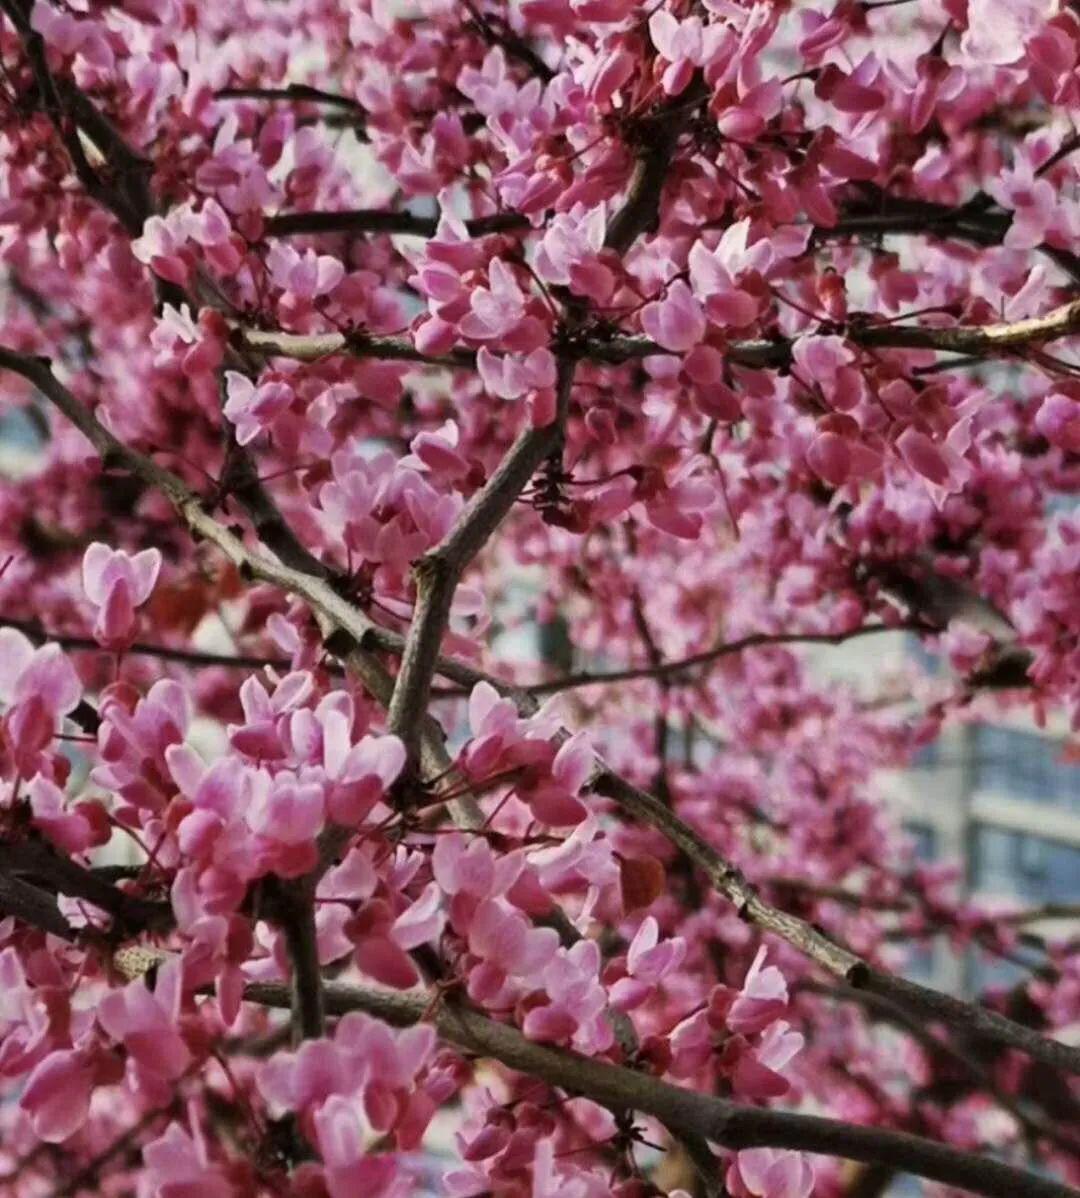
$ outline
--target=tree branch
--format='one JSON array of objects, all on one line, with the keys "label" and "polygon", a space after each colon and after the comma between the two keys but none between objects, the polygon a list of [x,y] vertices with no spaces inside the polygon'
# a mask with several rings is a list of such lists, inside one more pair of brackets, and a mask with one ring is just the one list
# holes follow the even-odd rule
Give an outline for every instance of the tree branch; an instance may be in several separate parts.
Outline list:
[{"label": "tree branch", "polygon": [[[979,200],[988,198],[982,193],[965,203],[954,207],[925,200],[891,195],[874,188],[867,202],[851,206],[832,227],[815,226],[814,237],[817,241],[866,235],[908,234],[954,238],[983,246],[1001,245],[1012,223],[1012,213],[989,211]],[[1036,248],[1075,281],[1080,281],[1080,255],[1044,243]],[[1036,174],[1042,174],[1049,166],[1045,164]]]},{"label": "tree branch", "polygon": [[[266,217],[263,231],[269,236],[281,237],[302,234],[345,233],[353,234],[376,233],[410,235],[430,238],[436,235],[439,218],[418,216],[411,213],[368,209],[287,213]],[[471,236],[478,237],[495,233],[528,232],[532,227],[528,218],[511,212],[470,219],[463,222]]]},{"label": "tree branch", "polygon": [[[980,359],[1007,356],[1023,349],[1080,333],[1080,300],[1074,300],[1041,316],[1020,321],[982,325],[933,326],[850,322],[838,332],[856,346],[878,349],[917,349],[960,354]],[[475,356],[470,349],[456,349],[444,356],[424,355],[407,340],[341,333],[297,334],[240,327],[236,334],[245,348],[267,357],[283,357],[310,363],[337,354],[463,369],[475,369]],[[574,351],[578,359],[604,365],[620,365],[654,355],[667,355],[670,351],[645,337],[620,336],[608,338],[584,337]],[[725,351],[729,362],[753,369],[782,369],[790,365],[793,343],[789,338],[732,342]]]},{"label": "tree branch", "polygon": [[[730,1149],[764,1146],[795,1149],[869,1163],[883,1163],[912,1174],[993,1198],[1080,1198],[1080,1192],[1053,1179],[1041,1177],[987,1157],[976,1156],[917,1136],[807,1115],[743,1106],[666,1083],[637,1071],[530,1041],[514,1028],[445,1001],[437,1005],[432,1019],[441,1037],[467,1051],[498,1060],[509,1067],[596,1102],[615,1112],[637,1110],[656,1118],[666,1125]],[[396,1026],[409,1026],[422,1020],[433,1006],[427,993],[394,992],[329,983],[326,987],[327,1010],[336,1015],[359,1009]],[[248,985],[245,1000],[269,1006],[289,1006],[288,988],[270,982]]]},{"label": "tree branch", "polygon": [[112,916],[123,931],[166,930],[173,925],[173,912],[170,903],[152,901],[126,893],[80,864],[59,854],[42,840],[27,839],[17,843],[0,843],[0,870],[6,878],[46,883],[52,891],[84,900]]},{"label": "tree branch", "polygon": [[414,567],[418,596],[388,714],[389,729],[401,737],[411,758],[416,754],[418,728],[428,706],[431,685],[448,619],[453,596],[462,574],[510,510],[540,464],[561,441],[575,373],[575,361],[564,357],[559,360],[556,413],[551,424],[524,430],[483,487],[473,496],[443,541],[419,560]]},{"label": "tree branch", "polygon": [[843,633],[802,633],[780,634],[757,633],[748,635],[735,641],[721,643],[709,650],[680,659],[651,665],[610,671],[585,671],[538,683],[525,685],[523,689],[534,695],[545,695],[598,684],[609,684],[645,678],[656,679],[669,679],[695,667],[757,647],[797,644],[818,644],[837,645],[856,638],[886,632],[919,630],[928,631],[925,626],[913,624],[871,625]]},{"label": "tree branch", "polygon": [[491,45],[501,47],[509,57],[517,60],[544,83],[550,82],[556,74],[524,39],[515,32],[504,17],[484,15],[471,0],[462,0],[463,5],[471,16],[481,35]]},{"label": "tree branch", "polygon": [[279,87],[231,86],[220,89],[213,94],[216,100],[234,100],[255,99],[272,101],[303,102],[328,105],[354,111],[363,116],[366,112],[361,104],[353,98],[337,93],[333,93],[310,85],[293,83]]},{"label": "tree branch", "polygon": [[[260,670],[268,668],[278,671],[287,671],[292,667],[286,658],[266,658],[237,654],[218,654],[139,642],[134,642],[123,650],[125,656],[145,656],[199,668],[219,667],[243,670]],[[11,627],[21,632],[36,643],[54,642],[69,651],[109,653],[115,655],[114,651],[104,649],[94,638],[69,635],[51,635],[38,622],[0,616],[0,627]]]},{"label": "tree branch", "polygon": [[266,903],[268,918],[282,931],[291,968],[290,999],[293,1044],[297,1045],[305,1039],[317,1039],[325,1034],[324,992],[318,951],[314,901],[316,878],[310,876],[298,882],[286,883],[271,875],[261,882],[262,897]]},{"label": "tree branch", "polygon": [[966,1071],[976,1088],[989,1094],[1002,1109],[1008,1112],[1029,1135],[1042,1137],[1069,1152],[1076,1153],[1080,1148],[1080,1140],[1065,1127],[1059,1128],[1041,1113],[1025,1110],[1018,1102],[999,1088],[993,1076],[973,1055],[938,1037],[916,1017],[894,1002],[841,984],[833,987],[805,981],[798,984],[801,990],[835,1000],[860,1003],[875,1020],[900,1028],[933,1055],[948,1058],[957,1063]]},{"label": "tree branch", "polygon": [[[30,5],[24,0],[0,0],[0,8],[9,18],[22,40],[40,97],[41,107],[53,124],[71,159],[74,170],[88,193],[111,212],[132,236],[139,236],[146,217],[152,210],[149,187],[151,165],[130,147],[115,127],[72,82],[62,77],[54,77],[49,70],[44,41],[30,24]],[[115,179],[110,183],[102,179],[89,162],[79,137],[79,129],[87,136],[114,172]]]}]

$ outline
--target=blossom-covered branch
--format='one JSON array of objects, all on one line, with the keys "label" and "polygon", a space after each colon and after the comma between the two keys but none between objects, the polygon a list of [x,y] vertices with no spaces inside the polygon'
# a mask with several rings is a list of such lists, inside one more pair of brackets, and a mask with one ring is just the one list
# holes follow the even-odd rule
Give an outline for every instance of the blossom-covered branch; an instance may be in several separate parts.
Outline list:
[{"label": "blossom-covered branch", "polygon": [[[851,1160],[880,1162],[912,1174],[993,1198],[1014,1198],[1019,1191],[1037,1198],[1075,1198],[1078,1190],[984,1157],[961,1152],[918,1137],[812,1116],[747,1107],[672,1086],[623,1067],[591,1060],[530,1042],[516,1030],[445,1002],[437,1005],[433,1018],[441,1034],[466,1050],[494,1059],[615,1110],[637,1110],[724,1146],[739,1149],[763,1145],[841,1156]],[[337,1015],[360,1009],[399,1026],[409,1026],[423,1019],[431,1006],[430,996],[389,992],[337,984],[327,984],[327,1007]],[[244,991],[246,1000],[271,1005],[288,1005],[288,995],[278,986],[253,984]]]}]

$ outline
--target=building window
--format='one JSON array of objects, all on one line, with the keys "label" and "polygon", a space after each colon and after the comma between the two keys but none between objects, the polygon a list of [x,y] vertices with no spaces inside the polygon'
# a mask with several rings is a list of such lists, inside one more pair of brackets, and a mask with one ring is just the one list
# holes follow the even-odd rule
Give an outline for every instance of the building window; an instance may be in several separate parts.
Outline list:
[{"label": "building window", "polygon": [[931,825],[914,822],[904,824],[904,829],[911,841],[915,860],[921,863],[934,861],[937,856],[936,831]]},{"label": "building window", "polygon": [[1080,847],[1063,844],[1028,834],[978,824],[974,830],[973,882],[976,890],[1038,902],[1055,901],[1072,901],[1080,898]]},{"label": "building window", "polygon": [[[909,980],[925,983],[931,983],[934,977],[937,937],[925,938],[911,941],[904,974]],[[915,822],[904,824],[904,830],[909,838],[916,863],[929,863],[937,858],[937,837],[935,829],[931,825]]]},{"label": "building window", "polygon": [[1039,734],[984,724],[974,729],[973,763],[976,789],[1054,806],[1080,810],[1080,766],[1062,759],[1062,745]]}]

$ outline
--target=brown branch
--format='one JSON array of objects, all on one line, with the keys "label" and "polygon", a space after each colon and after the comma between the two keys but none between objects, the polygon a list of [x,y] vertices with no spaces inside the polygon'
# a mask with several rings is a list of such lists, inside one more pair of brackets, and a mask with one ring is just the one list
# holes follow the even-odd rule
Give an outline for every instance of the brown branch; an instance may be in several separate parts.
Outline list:
[{"label": "brown branch", "polygon": [[929,349],[964,354],[999,354],[1029,345],[1038,344],[1080,332],[1080,300],[1074,300],[1043,315],[1019,321],[981,326],[956,326],[944,328],[934,328],[923,326],[887,325],[869,326],[848,332],[849,338],[861,346],[872,347]]},{"label": "brown branch", "polygon": [[[918,349],[959,354],[978,358],[1007,357],[1023,349],[1080,333],[1080,300],[1074,300],[1041,316],[1020,321],[982,325],[931,326],[851,322],[839,332],[855,345],[875,349]],[[475,356],[470,350],[457,349],[444,356],[424,355],[407,340],[337,333],[299,334],[243,328],[236,331],[244,347],[260,355],[311,362],[339,354],[462,369],[475,369]],[[582,338],[574,352],[578,359],[604,365],[618,365],[670,352],[646,337],[622,336],[611,338]],[[782,369],[790,364],[793,343],[787,339],[732,342],[725,353],[732,363],[754,369]]]},{"label": "brown branch", "polygon": [[[286,658],[267,658],[236,654],[221,654],[177,648],[141,642],[135,642],[123,650],[124,655],[145,656],[195,667],[219,667],[243,670],[260,670],[268,668],[278,671],[288,671],[292,666]],[[115,651],[104,649],[94,638],[68,635],[51,635],[38,622],[0,616],[0,627],[10,627],[16,629],[38,644],[52,641],[69,651],[110,653],[115,658]]]},{"label": "brown branch", "polygon": [[871,625],[844,633],[802,633],[780,634],[757,633],[748,635],[735,641],[722,643],[709,650],[677,660],[611,671],[582,672],[538,683],[525,685],[522,689],[534,695],[544,695],[592,685],[609,684],[645,678],[656,679],[669,679],[695,667],[711,663],[726,656],[735,655],[752,648],[793,644],[820,644],[837,645],[856,638],[885,632],[911,630],[929,631],[925,625],[910,624],[888,625]]},{"label": "brown branch", "polygon": [[484,486],[470,500],[443,541],[417,561],[414,570],[418,595],[388,714],[389,728],[402,739],[411,758],[416,757],[418,728],[428,706],[431,685],[448,619],[453,596],[462,574],[510,510],[540,464],[561,441],[575,373],[575,362],[561,357],[558,368],[557,409],[552,423],[542,427],[529,427],[523,431]]},{"label": "brown branch", "polygon": [[261,900],[265,903],[267,916],[282,932],[291,968],[290,989],[291,998],[292,1040],[295,1046],[306,1039],[317,1039],[325,1034],[325,1014],[322,976],[318,953],[314,899],[316,876],[289,884],[271,875],[261,881]]},{"label": "brown branch", "polygon": [[70,925],[57,906],[53,895],[16,877],[0,873],[0,917],[10,916],[21,922],[74,943],[78,938],[78,931]]},{"label": "brown branch", "polygon": [[250,454],[230,438],[227,447],[226,460],[219,486],[219,491],[236,499],[246,511],[259,540],[285,564],[310,576],[329,580],[331,572],[297,537],[260,479]]},{"label": "brown branch", "polygon": [[1057,150],[1043,163],[1034,172],[1035,177],[1042,177],[1051,171],[1062,161],[1080,147],[1080,134],[1074,133],[1063,141]]},{"label": "brown branch", "polygon": [[268,357],[282,357],[305,362],[314,362],[333,355],[346,354],[354,357],[409,362],[440,367],[476,369],[476,356],[471,350],[457,350],[442,356],[423,354],[405,339],[340,333],[296,334],[250,328],[237,328],[234,335],[240,347],[257,355]]},{"label": "brown branch", "polygon": [[897,976],[869,968],[864,976],[849,980],[866,991],[902,1004],[932,1019],[940,1020],[955,1029],[975,1038],[1002,1043],[1026,1053],[1033,1058],[1064,1072],[1080,1074],[1080,1049],[1061,1042],[1015,1022],[985,1007],[964,1001]]},{"label": "brown branch", "polygon": [[[87,1188],[98,1192],[101,1188],[101,1170],[128,1149],[135,1147],[141,1135],[145,1132],[160,1118],[173,1116],[182,1109],[181,1097],[178,1093],[164,1106],[156,1108],[146,1113],[133,1125],[115,1139],[68,1180],[59,1185],[52,1192],[50,1198],[70,1198]],[[8,1178],[0,1178],[1,1183]]]},{"label": "brown branch", "polygon": [[[983,246],[1000,245],[1014,220],[1011,213],[987,211],[988,197],[981,193],[965,203],[954,207],[927,200],[895,196],[871,187],[868,201],[850,207],[833,226],[816,226],[813,235],[817,242],[849,237],[907,234],[959,239]],[[1080,255],[1044,243],[1036,248],[1075,281],[1080,281]],[[1038,173],[1042,173],[1048,168],[1045,163]]]},{"label": "brown branch", "polygon": [[310,85],[294,83],[278,87],[238,86],[225,87],[214,92],[214,98],[218,100],[234,100],[255,99],[272,101],[303,102],[333,106],[354,111],[361,115],[367,115],[363,107],[356,99],[337,93],[333,93]]},{"label": "brown branch", "polygon": [[544,83],[550,82],[555,76],[556,72],[550,68],[528,42],[514,31],[507,20],[501,16],[490,16],[481,12],[471,0],[461,0],[481,35],[490,45],[501,47],[509,57],[519,62]]},{"label": "brown branch", "polygon": [[[132,236],[138,236],[152,209],[149,187],[151,165],[130,147],[115,127],[69,79],[52,75],[49,69],[44,40],[30,25],[30,5],[24,0],[0,0],[0,9],[8,16],[23,42],[42,108],[54,126],[70,157],[77,176],[90,195],[108,209]],[[114,178],[106,181],[90,164],[80,139],[80,130],[89,139],[112,170]]]},{"label": "brown branch", "polygon": [[1020,925],[1053,919],[1080,919],[1080,904],[1060,903],[1048,903],[1040,906],[1012,913],[1007,912],[993,917],[997,921],[1012,925]]},{"label": "brown branch", "polygon": [[[431,1017],[441,1037],[467,1051],[497,1060],[516,1070],[597,1102],[614,1112],[642,1111],[670,1127],[731,1149],[765,1146],[794,1149],[891,1167],[991,1198],[1080,1198],[1080,1192],[1054,1179],[1035,1175],[988,1157],[982,1157],[913,1135],[807,1115],[744,1106],[675,1086],[631,1069],[529,1041],[514,1028],[445,1001],[437,1004]],[[326,987],[327,1010],[336,1015],[359,1009],[396,1026],[409,1026],[424,1019],[434,1006],[427,994],[394,992],[329,983]],[[269,1006],[289,1006],[288,987],[271,983],[255,983],[245,989],[245,1000]]]},{"label": "brown branch", "polygon": [[91,870],[58,853],[43,840],[29,839],[14,843],[0,843],[0,872],[8,879],[20,879],[25,883],[45,883],[50,891],[86,901],[113,917],[123,931],[166,930],[173,925],[173,912],[170,903],[147,900],[124,892]]},{"label": "brown branch", "polygon": [[1048,1037],[984,1008],[874,968],[863,959],[834,943],[810,924],[775,908],[762,900],[753,886],[710,845],[660,801],[605,768],[591,781],[595,791],[612,799],[633,816],[657,828],[703,870],[713,887],[735,905],[741,916],[765,931],[778,935],[829,972],[854,987],[889,999],[968,1034],[1009,1045],[1057,1069],[1080,1074],[1080,1050]]},{"label": "brown branch", "polygon": [[698,72],[688,88],[661,108],[642,131],[636,149],[637,163],[630,181],[626,199],[609,223],[605,235],[604,246],[624,255],[640,234],[654,226],[658,218],[661,196],[679,140],[692,116],[696,103],[708,97],[702,75]]},{"label": "brown branch", "polygon": [[[66,146],[79,179],[92,197],[115,214],[130,235],[137,236],[155,209],[148,185],[149,168],[85,95],[71,80],[54,81],[48,68],[43,39],[30,28],[25,0],[3,0],[3,7],[19,30],[47,112]],[[261,541],[287,566],[323,582],[330,574],[326,567],[300,542],[267,492],[249,455],[232,440],[228,443],[221,487],[243,504]],[[298,1037],[322,1034],[321,983],[315,944],[313,895],[315,885],[304,880],[294,886],[293,902],[287,904],[286,939],[293,957],[295,1007],[292,1020]],[[165,492],[193,532],[204,530],[223,531],[210,519],[199,502],[176,477],[134,454],[104,430],[46,371],[45,387],[54,387],[49,397],[79,426],[107,461],[110,453]],[[89,164],[79,138],[79,128],[87,133],[112,171],[114,179],[106,182]],[[193,300],[196,311],[204,293],[211,290],[204,282],[196,285]],[[159,285],[159,294],[185,293],[173,284]],[[229,534],[236,548],[243,549],[240,541]]]},{"label": "brown branch", "polygon": [[[343,233],[356,234],[371,233],[410,235],[431,238],[437,233],[438,218],[384,210],[356,209],[352,210],[287,213],[267,217],[264,222],[265,235],[281,237],[302,234]],[[511,212],[470,219],[463,222],[471,236],[478,237],[495,233],[527,232],[533,227],[527,217]]]}]

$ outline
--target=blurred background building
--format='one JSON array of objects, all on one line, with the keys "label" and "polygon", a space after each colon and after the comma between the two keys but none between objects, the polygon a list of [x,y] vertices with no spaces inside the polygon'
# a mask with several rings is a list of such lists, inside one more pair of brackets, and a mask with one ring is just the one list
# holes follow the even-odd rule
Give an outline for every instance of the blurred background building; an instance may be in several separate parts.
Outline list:
[{"label": "blurred background building", "polygon": [[[882,791],[913,839],[920,861],[958,863],[960,893],[989,906],[1008,906],[1026,915],[1023,931],[1054,938],[1080,934],[1080,761],[1069,757],[1067,728],[1052,721],[1044,729],[1010,714],[988,715],[984,706],[982,721],[952,725],[907,768],[882,778]],[[979,951],[960,955],[942,938],[914,953],[908,974],[957,995],[971,995],[994,982],[1005,984],[1020,977],[1019,966]],[[907,661],[933,664],[914,638],[899,633],[821,651],[817,658],[825,672],[857,682],[901,671]],[[1023,959],[1022,942],[1016,952]]]}]

